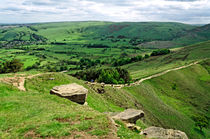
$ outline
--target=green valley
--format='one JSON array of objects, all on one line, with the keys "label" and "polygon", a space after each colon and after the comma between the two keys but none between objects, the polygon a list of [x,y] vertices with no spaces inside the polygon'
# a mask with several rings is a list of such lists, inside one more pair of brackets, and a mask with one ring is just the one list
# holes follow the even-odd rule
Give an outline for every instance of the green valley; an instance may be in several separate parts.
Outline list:
[{"label": "green valley", "polygon": [[[100,138],[113,139],[117,138],[128,139],[143,139],[148,138],[142,131],[152,126],[168,129],[176,130],[184,132],[189,139],[206,139],[210,138],[210,60],[210,25],[197,26],[173,22],[117,22],[85,21],[83,22],[62,22],[6,25],[8,24],[0,24],[0,138],[80,138],[89,139]],[[67,97],[62,98],[62,95],[51,95],[50,91],[53,87],[70,84],[75,83],[87,89],[88,93],[85,97],[86,103],[82,105],[76,103]],[[137,119],[130,128],[124,120],[118,119],[114,119],[112,115],[120,113],[128,109],[142,110],[144,112],[143,117]]]}]

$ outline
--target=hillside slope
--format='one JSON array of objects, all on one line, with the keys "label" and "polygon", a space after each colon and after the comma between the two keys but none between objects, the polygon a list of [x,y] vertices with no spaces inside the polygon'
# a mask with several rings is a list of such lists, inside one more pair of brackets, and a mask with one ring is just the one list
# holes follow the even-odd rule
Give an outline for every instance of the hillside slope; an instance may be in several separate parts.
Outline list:
[{"label": "hillside slope", "polygon": [[147,76],[151,75],[164,71],[168,69],[172,69],[176,67],[179,67],[183,65],[186,65],[195,61],[198,61],[206,58],[210,58],[210,41],[206,41],[206,42],[199,43],[181,48],[177,50],[173,51],[169,55],[151,57],[142,61],[137,62],[122,66],[122,67],[126,69],[130,72],[132,77],[137,80]]},{"label": "hillside slope", "polygon": [[[26,84],[28,91],[20,91],[9,85],[1,83],[0,84],[0,138],[50,138],[76,138],[80,137],[87,138],[116,138],[116,130],[113,124],[107,116],[94,110],[87,106],[82,106],[74,103],[66,99],[60,98],[56,96],[49,94],[48,86],[49,82],[48,77],[53,76],[57,81],[52,81],[50,86],[52,86],[74,82],[78,81],[66,75],[60,74],[54,74],[52,75],[48,75],[36,77],[45,81],[45,86],[36,86],[37,90],[35,90],[33,86],[29,86]],[[42,91],[41,89],[45,90],[47,91]]]},{"label": "hillside slope", "polygon": [[51,23],[35,24],[31,24],[8,28],[0,28],[0,40],[3,41],[44,41],[48,40],[48,42],[52,42],[56,41],[61,42],[70,42],[83,44],[84,43],[93,43],[93,39],[95,43],[103,43],[111,45],[114,42],[118,44],[125,45],[135,45],[146,42],[155,41],[170,41],[174,39],[179,37],[184,34],[188,31],[195,28],[195,26],[185,24],[169,22],[135,22],[137,23],[127,22],[118,23],[110,22],[63,22],[59,23]]},{"label": "hillside slope", "polygon": [[[105,94],[98,94],[93,87],[88,85],[81,81],[69,76],[59,73],[44,74],[30,79],[27,79],[25,84],[26,92],[22,92],[10,86],[3,84],[1,84],[0,112],[1,118],[0,136],[4,138],[11,137],[31,136],[42,137],[56,137],[75,136],[75,132],[83,136],[96,136],[100,137],[111,136],[112,132],[116,134],[116,131],[114,127],[110,128],[112,125],[105,115],[98,112],[118,112],[128,108],[132,108],[144,110],[145,114],[145,118],[142,122],[140,119],[137,123],[137,125],[143,128],[154,125],[166,128],[171,128],[181,130],[187,133],[188,137],[193,139],[208,138],[210,134],[208,131],[209,127],[201,132],[198,129],[194,124],[193,117],[195,115],[201,115],[209,118],[210,79],[210,61],[208,60],[184,69],[170,72],[162,76],[145,81],[139,85],[120,89],[109,87],[105,87]],[[71,83],[74,82],[80,84],[87,88],[89,92],[87,100],[89,106],[80,106],[69,101],[49,94],[49,90],[54,86],[64,84]],[[117,135],[122,138],[141,138],[138,134],[127,129],[121,125],[118,129]],[[76,124],[66,124],[70,122],[75,123]],[[49,80],[49,78],[54,78],[54,80]],[[5,119],[9,117],[10,121]],[[24,123],[25,126],[20,126]],[[94,86],[97,88],[101,86]],[[90,107],[96,110],[90,109]]]},{"label": "hillside slope", "polygon": [[205,41],[210,39],[210,24],[205,25],[200,27],[195,28],[191,30],[186,31],[181,37],[177,38],[174,39],[175,42],[180,45],[186,45],[195,43]]},{"label": "hillside slope", "polygon": [[207,63],[202,63],[202,65],[198,64],[188,68],[177,71],[170,72],[164,75],[144,82],[138,86],[135,87],[125,88],[129,93],[133,94],[138,101],[143,107],[147,113],[147,116],[150,117],[148,121],[152,124],[157,126],[162,126],[166,128],[173,128],[185,131],[190,138],[196,138],[194,139],[203,138],[209,138],[209,133],[207,128],[204,133],[200,133],[197,128],[196,128],[192,119],[193,115],[202,115],[209,118],[210,114],[209,112],[210,108],[209,106],[210,90],[210,81],[209,66],[209,62]]}]

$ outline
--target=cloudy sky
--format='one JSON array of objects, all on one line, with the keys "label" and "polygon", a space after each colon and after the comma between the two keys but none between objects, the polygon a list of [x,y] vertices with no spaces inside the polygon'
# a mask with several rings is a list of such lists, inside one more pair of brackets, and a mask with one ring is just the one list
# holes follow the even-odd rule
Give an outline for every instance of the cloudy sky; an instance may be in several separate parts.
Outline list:
[{"label": "cloudy sky", "polygon": [[203,24],[210,23],[210,0],[0,0],[0,23],[28,23],[41,22],[64,21],[84,21],[89,20],[112,21],[173,21],[186,23],[197,24]]}]

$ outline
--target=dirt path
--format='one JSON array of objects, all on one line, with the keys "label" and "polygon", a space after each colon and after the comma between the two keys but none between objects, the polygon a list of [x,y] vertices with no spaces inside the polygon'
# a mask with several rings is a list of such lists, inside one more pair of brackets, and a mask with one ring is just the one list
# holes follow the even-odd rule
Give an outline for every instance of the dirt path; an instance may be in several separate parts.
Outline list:
[{"label": "dirt path", "polygon": [[0,78],[0,82],[4,82],[5,83],[10,84],[16,87],[20,90],[22,91],[26,91],[25,86],[24,88],[25,81],[26,79],[30,79],[35,77],[38,76],[45,74],[51,74],[49,73],[39,73],[41,74],[37,74],[28,76],[24,74],[22,74],[20,75],[24,77],[20,77],[19,78],[20,74],[14,75],[14,77],[10,77]]},{"label": "dirt path", "polygon": [[[133,83],[129,84],[122,84],[118,85],[114,84],[106,84],[103,86],[111,86],[116,88],[120,88],[128,86],[127,87],[138,85],[144,81],[147,80],[157,77],[161,76],[169,72],[178,70],[186,68],[199,63],[201,61],[197,61],[195,62],[194,62],[188,65],[186,65],[179,67],[167,70],[160,73],[155,74],[141,79]],[[101,84],[99,83],[89,83],[92,84]]]},{"label": "dirt path", "polygon": [[[26,91],[25,86],[24,88],[25,81],[26,79],[30,79],[35,77],[38,76],[45,74],[52,74],[50,73],[39,73],[41,74],[37,74],[28,76],[24,74],[21,74],[21,78],[20,76],[19,78],[20,74],[18,76],[18,74],[13,77],[10,77],[0,78],[0,82],[2,82],[6,83],[11,84],[16,87],[20,90],[22,91]],[[111,86],[117,88],[121,88],[127,86],[133,86],[138,85],[144,81],[147,80],[157,77],[161,76],[171,71],[174,71],[189,67],[196,64],[200,62],[201,61],[197,61],[188,65],[183,66],[172,69],[167,70],[160,73],[155,74],[147,77],[145,78],[140,79],[140,80],[135,82],[131,84],[124,84],[120,85],[112,84],[104,84],[104,86]],[[88,82],[88,84],[96,84],[101,85],[103,84],[97,83],[92,83]]]},{"label": "dirt path", "polygon": [[178,70],[186,68],[199,63],[201,61],[197,61],[188,65],[186,65],[172,69],[167,70],[160,73],[155,74],[145,78],[142,78],[142,79],[131,84],[131,87],[133,85],[137,85],[141,83],[146,80],[152,79],[152,78],[161,76],[169,72]]}]

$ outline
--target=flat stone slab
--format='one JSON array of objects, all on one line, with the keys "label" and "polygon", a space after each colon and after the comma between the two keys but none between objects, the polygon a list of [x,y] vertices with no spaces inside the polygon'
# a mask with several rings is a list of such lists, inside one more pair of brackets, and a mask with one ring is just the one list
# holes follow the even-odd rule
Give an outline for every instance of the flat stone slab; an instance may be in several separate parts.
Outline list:
[{"label": "flat stone slab", "polygon": [[82,86],[75,83],[71,84],[70,84],[58,86],[52,87],[54,88],[50,90],[50,93],[53,94],[58,95],[58,96],[66,98],[72,101],[80,104],[84,104],[85,103],[88,92],[88,90]]},{"label": "flat stone slab", "polygon": [[163,139],[188,139],[187,135],[183,132],[178,130],[169,129],[165,129],[160,127],[156,127],[152,126],[152,127],[147,128],[141,132],[141,135],[145,135],[147,139],[148,138]]},{"label": "flat stone slab", "polygon": [[128,109],[124,111],[117,114],[111,117],[113,118],[113,119],[125,121],[131,123],[136,123],[137,120],[143,117],[144,117],[144,112],[142,110]]}]

